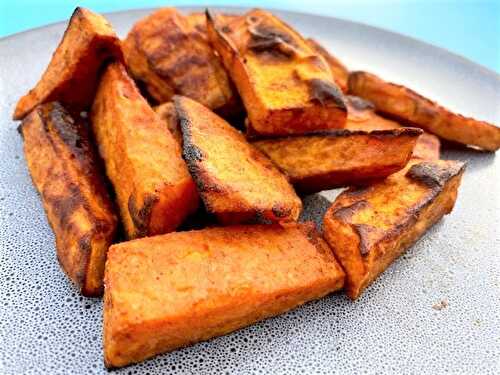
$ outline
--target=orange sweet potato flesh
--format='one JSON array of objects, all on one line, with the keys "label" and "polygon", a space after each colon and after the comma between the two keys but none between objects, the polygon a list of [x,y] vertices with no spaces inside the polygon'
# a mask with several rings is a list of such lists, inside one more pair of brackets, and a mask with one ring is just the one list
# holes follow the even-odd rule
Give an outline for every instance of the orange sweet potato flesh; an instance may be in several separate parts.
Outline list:
[{"label": "orange sweet potato flesh", "polygon": [[387,82],[372,74],[364,72],[351,72],[349,79],[349,92],[373,102],[378,112],[401,121],[421,128],[446,140],[466,145],[474,146],[489,151],[496,151],[500,146],[500,128],[494,125],[456,114],[432,101],[403,86]]},{"label": "orange sweet potato flesh", "polygon": [[[387,119],[376,114],[372,103],[359,97],[351,96],[347,96],[348,110],[348,120],[346,124],[346,129],[353,130],[362,130],[366,131],[381,130],[400,129],[404,127],[397,122]],[[439,138],[432,134],[424,132],[418,139],[414,148],[412,157],[427,160],[436,160],[440,158],[440,150],[441,144]]]},{"label": "orange sweet potato flesh", "polygon": [[117,221],[113,206],[107,193],[98,163],[97,155],[91,144],[87,127],[75,121],[59,103],[51,102],[36,107],[24,120],[20,128],[24,141],[25,158],[34,184],[40,195],[50,224],[54,233],[59,265],[85,296],[100,296],[103,291],[103,279],[106,254],[115,236]]},{"label": "orange sweet potato flesh", "polygon": [[106,266],[104,306],[104,355],[106,367],[118,367],[141,361],[150,357],[201,341],[226,334],[259,321],[285,312],[311,300],[320,298],[343,287],[344,273],[325,241],[319,237],[312,223],[305,224],[235,226],[174,233],[121,243],[111,247]]},{"label": "orange sweet potato flesh", "polygon": [[343,94],[334,81],[330,68],[324,58],[310,47],[301,35],[269,12],[255,9],[239,17],[232,18],[229,22],[219,20],[208,12],[207,21],[208,36],[212,44],[219,54],[241,97],[248,114],[247,130],[250,135],[278,135],[299,134],[317,130],[340,128],[344,126],[347,114]]},{"label": "orange sweet potato flesh", "polygon": [[165,233],[175,230],[191,212],[195,212],[199,200],[194,183],[181,156],[181,148],[163,122],[140,94],[134,83],[127,74],[123,65],[119,63],[113,63],[108,66],[101,80],[92,109],[91,118],[93,129],[100,153],[105,162],[106,172],[115,189],[122,219],[128,237],[132,238]]},{"label": "orange sweet potato flesh", "polygon": [[176,111],[173,102],[167,102],[155,107],[155,111],[167,126],[168,129],[173,136],[176,141],[182,146],[182,132],[179,126]]},{"label": "orange sweet potato flesh", "polygon": [[337,84],[342,91],[346,93],[348,88],[347,81],[348,83],[349,72],[345,65],[336,57],[331,54],[331,53],[315,40],[311,38],[307,38],[307,43],[313,50],[322,56],[327,62],[331,70],[334,79]]},{"label": "orange sweet potato flesh", "polygon": [[30,112],[39,104],[52,101],[60,101],[69,110],[76,112],[88,109],[92,103],[97,85],[100,71],[105,62],[111,58],[119,60],[123,59],[119,40],[112,28],[105,18],[86,9],[78,7],[74,12],[62,39],[40,80],[32,90],[18,101],[13,116],[14,120],[20,120]]},{"label": "orange sweet potato flesh", "polygon": [[325,237],[346,272],[346,294],[353,299],[358,298],[367,286],[410,246],[422,236],[429,228],[452,210],[457,196],[457,192],[464,169],[464,162],[436,160],[432,161],[412,160],[406,168],[371,186],[360,188],[351,188],[340,194],[325,214],[323,228]]},{"label": "orange sweet potato flesh", "polygon": [[196,16],[191,20],[173,8],[162,8],[136,23],[123,43],[123,49],[127,65],[134,78],[143,83],[149,95],[159,103],[170,101],[175,94],[184,95],[189,97],[220,113],[234,113],[240,110],[237,93],[234,89],[219,59],[215,54],[208,41],[205,33],[196,26],[200,19]]},{"label": "orange sweet potato flesh", "polygon": [[262,218],[275,222],[296,221],[302,208],[302,203],[284,175],[259,151],[246,141],[242,134],[221,118],[207,108],[189,98],[176,96],[174,103],[183,134],[183,155],[191,173],[197,184],[200,195],[208,211],[215,214],[222,224],[231,224],[249,222]]},{"label": "orange sweet potato flesh", "polygon": [[414,128],[401,128],[401,129],[365,131],[336,130],[315,133],[307,135],[257,141],[253,145],[269,157],[278,168],[286,175],[297,190],[307,193],[312,193],[349,185],[357,185],[385,177],[403,168],[410,159],[415,144],[422,131]]}]

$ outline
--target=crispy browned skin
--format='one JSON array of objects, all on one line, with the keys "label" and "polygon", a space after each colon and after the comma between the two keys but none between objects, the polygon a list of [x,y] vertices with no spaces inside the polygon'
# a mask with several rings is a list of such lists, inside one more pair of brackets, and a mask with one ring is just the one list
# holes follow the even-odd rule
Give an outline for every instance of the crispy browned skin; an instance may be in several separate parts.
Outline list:
[{"label": "crispy browned skin", "polygon": [[[376,114],[372,103],[361,98],[352,96],[347,96],[348,110],[348,120],[346,124],[346,129],[353,130],[362,130],[366,131],[381,130],[400,129],[404,127],[397,122],[381,117]],[[440,142],[439,138],[432,134],[424,132],[418,139],[414,148],[412,157],[427,160],[436,160],[440,158]]]},{"label": "crispy browned skin", "polygon": [[324,58],[314,51],[296,31],[268,12],[256,9],[242,16],[233,18],[228,22],[223,22],[207,13],[207,25],[209,39],[221,57],[224,64],[239,92],[249,116],[248,129],[249,134],[272,135],[282,135],[302,133],[315,130],[335,128],[343,128],[347,113],[342,92],[335,83],[328,65]]},{"label": "crispy browned skin", "polygon": [[175,94],[185,95],[216,111],[225,113],[238,111],[238,103],[237,96],[220,61],[209,44],[206,35],[196,27],[197,17],[191,20],[173,8],[162,8],[136,23],[123,43],[123,48],[127,65],[135,79],[143,82],[149,94],[159,103],[170,101]]},{"label": "crispy browned skin", "polygon": [[70,109],[76,111],[86,110],[91,105],[98,82],[99,72],[104,63],[111,57],[119,60],[123,59],[119,40],[112,28],[105,18],[86,9],[77,7],[74,12],[62,39],[40,80],[32,90],[18,101],[13,117],[16,120],[23,119],[37,104],[58,100]]},{"label": "crispy browned skin", "polygon": [[141,361],[155,355],[228,333],[269,317],[283,313],[308,301],[320,298],[343,287],[344,273],[327,244],[316,232],[312,223],[307,224],[236,226],[174,233],[117,244],[111,247],[106,266],[104,306],[104,355],[106,367],[118,367]]},{"label": "crispy browned skin", "polygon": [[168,102],[155,107],[155,111],[167,126],[167,127],[178,143],[182,146],[182,132],[179,126],[176,111],[174,106],[172,102]]},{"label": "crispy browned skin", "polygon": [[337,58],[322,46],[315,40],[311,38],[307,39],[307,44],[316,52],[323,56],[329,65],[334,79],[338,86],[344,93],[347,92],[348,87],[347,82],[348,82],[349,72],[345,65]]},{"label": "crispy browned skin", "polygon": [[48,103],[37,107],[24,119],[20,129],[23,135],[25,157],[35,186],[40,194],[48,219],[55,236],[58,260],[63,270],[78,287],[84,296],[98,296],[102,294],[104,267],[107,251],[115,235],[117,220],[102,178],[94,150],[89,139],[89,132],[87,127],[74,121],[59,103]]},{"label": "crispy browned skin", "polygon": [[456,114],[432,101],[403,86],[387,82],[372,74],[364,72],[351,72],[349,79],[349,93],[371,100],[379,112],[396,119],[419,127],[444,139],[462,144],[475,146],[488,151],[496,151],[500,146],[500,128],[494,125]]},{"label": "crispy browned skin", "polygon": [[92,108],[91,119],[99,150],[105,162],[106,172],[115,189],[122,219],[129,238],[159,234],[173,231],[198,205],[198,197],[194,183],[181,156],[181,148],[162,121],[140,94],[133,81],[128,77],[124,67],[118,63],[112,63],[107,69],[103,76]]},{"label": "crispy browned skin", "polygon": [[198,189],[208,211],[214,213],[223,224],[230,224],[253,221],[262,217],[274,222],[297,220],[302,207],[301,201],[285,177],[263,154],[246,141],[242,134],[207,108],[189,98],[176,96],[174,102],[183,134],[183,154],[191,173],[197,184]]},{"label": "crispy browned skin", "polygon": [[366,287],[412,244],[424,234],[426,230],[452,210],[457,196],[457,192],[464,169],[464,163],[444,160],[426,161],[412,160],[405,169],[392,175],[385,180],[364,188],[351,188],[339,195],[325,215],[323,225],[324,235],[346,272],[346,292],[351,299],[357,299]]},{"label": "crispy browned skin", "polygon": [[385,177],[403,168],[410,159],[415,144],[422,130],[413,128],[401,128],[401,129],[366,131],[335,130],[315,133],[306,135],[258,141],[252,144],[267,155],[282,172],[286,174],[294,187],[302,192],[311,193],[348,185],[354,185]]}]

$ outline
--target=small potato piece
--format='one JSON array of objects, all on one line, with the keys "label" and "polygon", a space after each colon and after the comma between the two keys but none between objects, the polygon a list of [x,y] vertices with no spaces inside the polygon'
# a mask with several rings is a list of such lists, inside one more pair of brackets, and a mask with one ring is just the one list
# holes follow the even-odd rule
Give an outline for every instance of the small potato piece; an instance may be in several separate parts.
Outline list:
[{"label": "small potato piece", "polygon": [[108,66],[101,80],[91,112],[92,125],[100,153],[105,162],[106,172],[115,189],[122,218],[128,238],[140,237],[164,233],[175,230],[189,214],[195,211],[199,200],[195,185],[181,156],[181,148],[160,118],[141,95],[134,83],[128,76],[123,65],[119,63],[113,63]]},{"label": "small potato piece", "polygon": [[358,298],[365,288],[398,257],[433,225],[452,210],[457,196],[457,192],[465,166],[463,162],[438,160],[434,161],[412,160],[406,168],[371,186],[360,188],[352,188],[340,194],[325,214],[323,228],[325,237],[346,272],[346,293],[352,300]]},{"label": "small potato piece", "polygon": [[104,358],[107,367],[118,367],[141,361],[150,357],[201,341],[226,334],[272,316],[278,315],[314,299],[320,298],[343,287],[344,273],[327,244],[317,233],[312,223],[294,224],[285,226],[269,225],[235,226],[174,233],[117,244],[111,247],[106,266],[104,306]]},{"label": "small potato piece", "polygon": [[496,151],[500,146],[500,128],[494,125],[456,114],[411,90],[406,87],[387,82],[372,74],[364,72],[351,72],[348,84],[350,93],[369,100],[375,105],[377,111],[398,120],[421,128],[444,139],[466,145],[471,145],[489,151]]},{"label": "small potato piece", "polygon": [[297,32],[269,12],[255,9],[242,16],[233,18],[227,23],[207,13],[207,25],[209,39],[221,57],[224,64],[239,92],[248,114],[247,130],[250,135],[277,135],[302,134],[310,131],[344,127],[347,113],[343,95],[335,83],[330,68],[324,58],[313,50]]},{"label": "small potato piece", "polygon": [[88,109],[92,102],[98,82],[99,72],[106,61],[111,58],[122,61],[123,59],[119,40],[112,28],[105,18],[84,8],[77,7],[72,16],[62,39],[40,80],[32,90],[18,101],[13,117],[16,120],[20,120],[30,112],[39,104],[51,101],[60,101],[68,109],[76,112]]},{"label": "small potato piece", "polygon": [[286,138],[256,141],[253,145],[269,157],[280,170],[285,173],[296,189],[302,192],[312,193],[348,185],[356,185],[385,177],[403,168],[410,159],[415,144],[422,130],[413,128],[402,128],[389,130],[380,130],[369,132],[362,131],[336,130],[315,133],[299,136],[290,136]]},{"label": "small potato piece", "polygon": [[[347,96],[348,110],[348,120],[346,124],[346,129],[353,130],[361,130],[368,131],[381,130],[400,129],[404,127],[397,122],[381,117],[376,114],[372,103],[361,98],[353,96]],[[441,144],[439,138],[432,134],[424,132],[418,139],[414,148],[412,157],[427,160],[436,160],[440,158],[440,148]]]},{"label": "small potato piece", "polygon": [[343,63],[322,46],[315,40],[311,38],[307,39],[307,44],[316,52],[322,56],[328,63],[335,81],[341,90],[346,94],[348,87],[347,83],[348,81],[349,71]]},{"label": "small potato piece", "polygon": [[207,108],[189,98],[176,96],[174,102],[183,134],[183,154],[208,212],[214,213],[222,224],[231,224],[249,222],[262,218],[275,222],[296,221],[302,208],[302,203],[287,180],[265,156],[246,141],[242,134]]},{"label": "small potato piece", "polygon": [[167,102],[156,107],[155,111],[167,126],[174,138],[182,148],[182,132],[179,126],[176,111],[174,106],[172,102]]},{"label": "small potato piece", "polygon": [[184,95],[189,97],[220,113],[234,112],[238,111],[238,98],[220,61],[209,44],[205,33],[199,30],[195,23],[200,21],[197,17],[191,23],[189,18],[183,15],[174,8],[162,8],[136,23],[123,43],[123,48],[128,68],[135,79],[142,82],[151,97],[159,103],[170,101],[175,94]]},{"label": "small potato piece", "polygon": [[107,251],[114,238],[117,225],[117,219],[98,166],[96,152],[91,145],[88,127],[76,122],[59,103],[51,102],[36,107],[23,121],[20,130],[24,139],[24,152],[34,185],[40,194],[48,219],[54,233],[59,264],[67,275],[78,287],[84,296],[98,296],[102,294],[104,269]]}]

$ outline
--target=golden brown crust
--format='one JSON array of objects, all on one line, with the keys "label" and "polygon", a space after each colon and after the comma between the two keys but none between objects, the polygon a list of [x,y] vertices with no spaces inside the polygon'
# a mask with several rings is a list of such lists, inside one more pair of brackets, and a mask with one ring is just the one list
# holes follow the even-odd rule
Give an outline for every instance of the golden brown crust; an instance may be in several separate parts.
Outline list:
[{"label": "golden brown crust", "polygon": [[379,112],[396,119],[419,127],[444,139],[462,144],[475,146],[490,151],[496,151],[500,146],[500,128],[494,125],[456,114],[432,101],[403,86],[387,82],[372,74],[364,72],[351,72],[349,79],[349,92],[372,101]]},{"label": "golden brown crust", "polygon": [[13,117],[16,121],[22,119],[39,104],[51,101],[59,101],[72,111],[76,112],[88,109],[92,102],[98,82],[100,71],[105,62],[111,58],[123,61],[120,42],[109,23],[103,17],[84,8],[77,7],[70,20],[62,40],[54,53],[48,66],[36,86],[18,101]]},{"label": "golden brown crust", "polygon": [[385,177],[403,168],[410,159],[415,144],[422,131],[414,128],[401,128],[401,129],[365,131],[354,131],[343,129],[298,136],[257,141],[252,144],[263,152],[287,176],[294,187],[302,192],[312,193],[348,185],[357,185]]},{"label": "golden brown crust", "polygon": [[306,224],[235,226],[174,233],[122,243],[111,247],[106,266],[104,308],[104,352],[106,367],[117,367],[140,361],[155,355],[228,333],[258,321],[290,310],[308,301],[322,297],[341,288],[344,280],[344,273],[325,242],[317,233],[312,223]]},{"label": "golden brown crust", "polygon": [[306,41],[309,46],[316,52],[322,56],[327,62],[331,70],[334,79],[337,84],[342,91],[346,93],[348,88],[347,81],[348,83],[349,72],[345,65],[337,58],[322,46],[315,40],[309,37]]},{"label": "golden brown crust", "polygon": [[40,194],[49,222],[55,235],[58,260],[63,270],[78,287],[84,296],[100,296],[103,291],[103,283],[104,267],[107,251],[115,236],[117,220],[102,178],[95,152],[90,141],[88,128],[83,124],[75,122],[59,103],[48,103],[37,107],[25,118],[20,128],[24,141],[24,150],[27,163],[34,184]]},{"label": "golden brown crust", "polygon": [[112,63],[106,70],[103,76],[92,108],[91,117],[93,128],[101,155],[105,162],[107,174],[115,189],[122,218],[128,237],[132,238],[164,233],[175,230],[190,213],[195,211],[198,204],[198,197],[194,183],[181,156],[181,149],[162,121],[140,94],[134,83],[128,76],[122,64]]},{"label": "golden brown crust", "polygon": [[242,134],[201,104],[185,97],[175,96],[174,103],[183,134],[183,154],[192,175],[198,185],[198,189],[208,211],[216,214],[221,223],[228,224],[253,221],[262,217],[273,222],[296,221],[302,208],[301,202],[286,179],[265,156],[246,141]]},{"label": "golden brown crust", "polygon": [[150,96],[159,103],[169,102],[174,94],[185,95],[216,111],[226,113],[239,111],[237,96],[225,71],[219,59],[214,53],[208,42],[206,35],[195,24],[201,20],[196,16],[192,19],[183,15],[174,8],[162,8],[136,23],[125,40],[123,48],[128,68],[135,79],[143,83]]},{"label": "golden brown crust", "polygon": [[[359,97],[351,96],[347,96],[348,110],[348,120],[346,124],[346,129],[355,130],[363,130],[368,131],[379,130],[402,129],[402,125],[397,122],[381,117],[376,114],[372,103]],[[424,132],[418,139],[414,148],[412,157],[427,160],[436,160],[440,158],[440,150],[441,144],[438,137],[432,134]]]},{"label": "golden brown crust", "polygon": [[219,54],[239,92],[248,113],[248,133],[259,135],[282,135],[303,133],[308,131],[343,127],[346,119],[346,108],[342,92],[334,82],[330,69],[325,59],[311,49],[301,35],[270,13],[256,9],[242,16],[233,18],[228,22],[223,22],[208,13],[207,20],[208,35],[212,44]]},{"label": "golden brown crust", "polygon": [[346,292],[351,299],[357,299],[365,288],[399,256],[410,246],[424,234],[426,230],[451,211],[455,202],[458,188],[465,166],[463,162],[438,160],[432,161],[415,160],[410,162],[406,168],[390,176],[385,180],[364,188],[351,188],[339,195],[325,215],[323,226],[325,237],[346,272]]}]

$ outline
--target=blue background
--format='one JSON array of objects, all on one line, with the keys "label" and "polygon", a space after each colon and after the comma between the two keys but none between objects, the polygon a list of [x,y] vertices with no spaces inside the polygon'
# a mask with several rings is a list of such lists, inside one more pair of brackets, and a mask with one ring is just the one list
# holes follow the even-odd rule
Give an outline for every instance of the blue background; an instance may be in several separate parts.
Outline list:
[{"label": "blue background", "polygon": [[289,1],[283,0],[263,1],[179,0],[149,0],[82,0],[78,1],[58,0],[39,1],[35,0],[0,0],[0,37],[68,18],[76,5],[87,7],[98,12],[107,12],[138,8],[183,5],[215,5],[254,6],[291,10],[332,16],[365,23],[408,35],[455,52],[495,71],[500,73],[500,0],[480,1],[431,1],[427,0],[413,1],[380,0],[376,1],[360,0],[327,0]]}]

